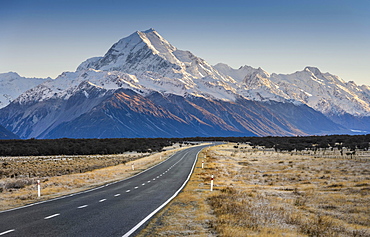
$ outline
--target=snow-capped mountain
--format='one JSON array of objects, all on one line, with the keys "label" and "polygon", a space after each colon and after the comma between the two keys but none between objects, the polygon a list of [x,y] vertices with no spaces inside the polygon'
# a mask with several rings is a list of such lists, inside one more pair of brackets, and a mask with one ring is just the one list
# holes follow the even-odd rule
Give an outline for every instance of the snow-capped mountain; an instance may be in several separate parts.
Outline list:
[{"label": "snow-capped mountain", "polygon": [[[95,137],[144,137],[215,136],[294,135],[346,133],[351,129],[370,129],[366,127],[370,112],[369,86],[358,86],[352,82],[347,83],[339,78],[328,73],[321,73],[317,68],[307,67],[302,71],[287,75],[270,74],[262,69],[245,66],[238,69],[234,69],[225,64],[210,65],[204,60],[187,51],[180,50],[173,46],[154,30],[150,29],[142,32],[138,31],[114,44],[103,57],[91,58],[80,64],[75,72],[65,72],[53,80],[46,80],[23,93],[11,103],[1,110],[0,124],[22,138]],[[344,114],[347,122],[338,124]]]},{"label": "snow-capped mountain", "polygon": [[20,95],[29,89],[30,89],[46,81],[47,80],[52,80],[49,78],[45,79],[39,78],[27,78],[19,76],[17,73],[13,72],[8,72],[10,73],[0,73],[0,108],[2,108],[6,106]]},{"label": "snow-capped mountain", "polygon": [[187,51],[180,50],[173,46],[161,36],[153,29],[142,32],[138,31],[114,44],[103,57],[95,57],[87,60],[78,67],[76,71],[91,69],[105,71],[115,71],[124,72],[133,75],[139,79],[139,84],[147,88],[167,93],[171,93],[179,95],[192,94],[205,97],[231,100],[235,100],[235,96],[230,94],[230,90],[234,92],[230,84],[234,84],[234,80],[230,77],[222,75],[204,60]]},{"label": "snow-capped mountain", "polygon": [[298,71],[292,74],[269,74],[260,68],[256,69],[246,66],[242,67],[238,69],[234,69],[224,64],[218,64],[214,67],[224,74],[234,78],[239,82],[242,81],[239,87],[244,87],[240,94],[252,100],[269,100],[282,101],[287,100],[300,102],[309,106],[327,115],[336,115],[349,114],[357,116],[370,116],[370,87],[365,85],[361,86],[357,86],[353,81],[346,82],[337,76],[327,73],[321,73],[319,69],[314,67],[307,67],[302,71]]},{"label": "snow-capped mountain", "polygon": [[322,73],[317,67],[307,67],[303,70],[290,74],[269,74],[260,68],[256,69],[246,66],[237,69],[233,69],[224,64],[219,64],[214,67],[225,75],[228,75],[239,81],[243,80],[243,84],[238,86],[242,88],[239,93],[247,98],[257,101],[268,101],[270,100],[283,102],[286,101],[294,103],[302,103],[324,114],[335,122],[353,130],[370,130],[370,87],[365,85],[359,86],[352,81],[346,82],[339,77],[328,73]]},{"label": "snow-capped mountain", "polygon": [[319,69],[314,67],[306,67],[303,71],[299,71],[289,75],[275,74],[271,74],[271,80],[279,86],[280,90],[286,93],[290,98],[301,102],[327,115],[338,114],[344,114],[346,113],[357,116],[370,116],[370,104],[369,87],[359,87],[352,81],[347,83],[337,76],[327,73],[321,73]]}]

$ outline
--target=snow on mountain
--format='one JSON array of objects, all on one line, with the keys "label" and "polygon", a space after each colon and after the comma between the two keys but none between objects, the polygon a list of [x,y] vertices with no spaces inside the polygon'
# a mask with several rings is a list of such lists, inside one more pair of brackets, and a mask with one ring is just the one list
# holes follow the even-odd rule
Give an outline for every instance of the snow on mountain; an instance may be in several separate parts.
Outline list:
[{"label": "snow on mountain", "polygon": [[153,90],[180,95],[192,94],[194,95],[229,100],[235,100],[235,89],[229,85],[236,82],[231,78],[221,74],[205,61],[188,51],[179,50],[168,42],[153,29],[142,32],[138,31],[114,44],[103,57],[97,57],[89,59],[81,64],[76,71],[81,71],[91,69],[105,71],[119,71],[134,75],[138,78],[140,84],[148,89]]},{"label": "snow on mountain", "polygon": [[370,116],[370,95],[368,86],[357,86],[353,81],[346,82],[337,76],[327,73],[322,73],[318,68],[312,67],[307,67],[302,71],[298,71],[291,74],[269,74],[260,68],[256,69],[251,67],[245,66],[238,69],[234,69],[224,64],[218,64],[213,66],[222,73],[231,77],[237,81],[238,94],[255,101],[265,101],[272,100],[281,102],[288,101],[296,103],[303,103],[327,115],[339,115],[347,113],[356,116]]},{"label": "snow on mountain", "polygon": [[[64,72],[54,80],[28,79],[15,74],[0,74],[1,92],[13,91],[11,95],[3,96],[9,101],[14,100],[11,105],[3,109],[2,124],[9,130],[23,138],[36,137],[41,138],[67,136],[73,130],[76,138],[85,133],[86,137],[95,137],[95,126],[100,126],[99,137],[120,137],[123,133],[127,136],[144,136],[149,127],[152,131],[151,136],[169,136],[174,129],[181,127],[176,134],[201,135],[233,135],[237,134],[278,135],[294,135],[317,134],[326,131],[342,131],[346,128],[357,129],[367,129],[368,120],[355,121],[351,116],[370,116],[370,86],[357,86],[354,82],[346,82],[337,76],[327,73],[322,73],[318,68],[309,67],[291,74],[270,74],[262,69],[245,66],[235,69],[225,64],[210,65],[204,60],[187,51],[180,50],[173,46],[153,29],[138,31],[114,44],[103,57],[90,58],[80,64],[75,72]],[[139,119],[143,123],[142,128],[133,128]],[[161,128],[159,134],[149,126]],[[165,127],[165,120],[174,127]],[[344,114],[347,122],[340,123]],[[118,130],[113,129],[110,123],[114,123]]]},{"label": "snow on mountain", "polygon": [[0,108],[2,108],[6,106],[20,95],[27,90],[32,88],[37,85],[43,83],[43,82],[51,80],[50,78],[45,79],[39,78],[27,78],[19,76],[17,73],[13,72],[10,72],[6,73],[1,73],[0,76]]},{"label": "snow on mountain", "polygon": [[250,66],[244,65],[246,66],[242,66],[238,69],[234,69],[229,66],[229,65],[223,63],[219,63],[213,66],[216,69],[223,74],[229,76],[239,83],[244,81],[246,76],[246,75],[250,75],[254,73],[258,70]]},{"label": "snow on mountain", "polygon": [[[81,86],[87,83],[91,86],[108,90],[115,90],[121,88],[128,88],[140,91],[142,87],[135,76],[116,71],[112,72],[101,71],[90,69],[72,72],[64,72],[54,80],[49,80],[42,83],[20,95],[15,101],[17,103],[22,104],[45,101],[46,100],[56,98],[68,99],[77,92],[84,89]],[[85,97],[89,97],[87,93]]]},{"label": "snow on mountain", "polygon": [[256,101],[270,101],[303,103],[327,115],[348,113],[357,116],[370,116],[370,101],[369,90],[367,86],[360,87],[352,82],[347,83],[337,76],[327,73],[323,73],[316,67],[307,67],[303,70],[290,74],[270,74],[262,69],[245,66],[234,69],[225,64],[210,65],[204,60],[187,51],[180,50],[173,46],[153,29],[145,31],[138,31],[120,40],[111,47],[104,56],[91,58],[80,64],[75,72],[66,72],[53,81],[48,81],[20,97],[18,101],[23,102],[30,99],[35,100],[42,100],[54,97],[63,97],[68,98],[69,94],[83,81],[88,81],[92,84],[105,89],[132,88],[143,93],[148,93],[152,91],[183,96],[190,95],[207,98],[234,101],[240,96]]},{"label": "snow on mountain", "polygon": [[227,101],[235,101],[239,96],[256,101],[267,101],[271,100],[281,102],[303,103],[327,115],[348,113],[357,116],[370,116],[370,97],[369,86],[358,86],[353,82],[346,82],[337,76],[327,73],[323,73],[316,67],[307,67],[303,70],[290,74],[270,74],[262,69],[248,66],[243,66],[238,69],[234,69],[225,64],[210,65],[204,60],[187,51],[180,50],[173,46],[153,29],[145,31],[138,31],[120,40],[111,47],[104,56],[91,58],[80,64],[75,72],[65,72],[53,81],[49,80],[20,97],[18,101],[23,102],[29,100],[42,100],[54,97],[63,97],[67,98],[74,88],[84,81],[105,89],[132,88],[141,93],[148,93],[152,91],[183,96],[190,95],[213,99],[219,99]]},{"label": "snow on mountain", "polygon": [[357,116],[370,116],[370,97],[368,96],[366,87],[359,87],[353,82],[345,82],[337,76],[327,73],[321,73],[319,69],[314,67],[306,67],[303,71],[299,71],[292,74],[285,75],[281,74],[272,74],[270,80],[277,84],[282,91],[287,94],[290,98],[301,102],[327,115],[338,115],[346,113]]}]

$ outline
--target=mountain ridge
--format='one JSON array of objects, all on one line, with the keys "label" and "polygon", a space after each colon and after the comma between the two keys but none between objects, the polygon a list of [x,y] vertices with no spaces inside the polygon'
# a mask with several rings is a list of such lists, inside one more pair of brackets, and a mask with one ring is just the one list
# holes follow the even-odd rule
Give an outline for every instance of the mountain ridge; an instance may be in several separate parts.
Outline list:
[{"label": "mountain ridge", "polygon": [[[123,136],[172,136],[171,131],[178,136],[185,134],[192,136],[233,136],[304,135],[338,133],[348,133],[359,130],[370,130],[367,125],[370,114],[370,88],[366,86],[358,86],[353,82],[346,82],[338,77],[329,73],[323,73],[317,68],[309,66],[292,74],[270,74],[262,69],[245,66],[235,69],[223,63],[212,66],[189,51],[180,50],[173,46],[153,29],[138,31],[116,42],[104,56],[90,58],[81,63],[74,72],[64,72],[53,80],[46,80],[21,94],[7,106],[0,110],[2,117],[0,121],[6,128],[23,138],[56,138],[66,136],[78,137],[75,131],[93,138],[96,130],[95,137]],[[102,121],[116,128],[116,132],[105,125]],[[133,120],[127,114],[135,115]],[[297,118],[293,117],[295,109]]]}]

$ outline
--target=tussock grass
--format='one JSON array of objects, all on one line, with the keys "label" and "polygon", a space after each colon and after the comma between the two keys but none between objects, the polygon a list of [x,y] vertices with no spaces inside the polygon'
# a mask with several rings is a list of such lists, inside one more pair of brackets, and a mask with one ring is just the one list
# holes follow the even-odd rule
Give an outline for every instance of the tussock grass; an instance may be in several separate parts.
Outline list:
[{"label": "tussock grass", "polygon": [[[217,236],[213,229],[210,227],[215,220],[215,218],[209,205],[206,197],[211,197],[214,193],[209,192],[210,188],[210,183],[211,171],[215,169],[215,164],[209,162],[209,157],[204,159],[205,153],[201,152],[198,160],[194,171],[189,182],[181,193],[168,205],[157,214],[150,223],[138,236],[213,236]],[[201,164],[202,160],[205,161],[204,169],[201,168]]]},{"label": "tussock grass", "polygon": [[[361,159],[352,159],[348,157],[340,157],[334,158],[328,155],[328,151],[323,155],[318,152],[314,155],[294,152],[278,152],[261,149],[254,149],[247,145],[224,144],[204,151],[207,158],[206,169],[195,171],[189,183],[181,194],[161,212],[140,236],[179,236],[189,234],[188,229],[202,224],[204,230],[190,233],[196,236],[304,236],[370,236],[370,173],[370,153],[362,152]],[[210,173],[215,175],[215,192],[208,192]],[[207,219],[198,219],[197,215],[207,215]],[[171,233],[165,230],[171,226]]]}]

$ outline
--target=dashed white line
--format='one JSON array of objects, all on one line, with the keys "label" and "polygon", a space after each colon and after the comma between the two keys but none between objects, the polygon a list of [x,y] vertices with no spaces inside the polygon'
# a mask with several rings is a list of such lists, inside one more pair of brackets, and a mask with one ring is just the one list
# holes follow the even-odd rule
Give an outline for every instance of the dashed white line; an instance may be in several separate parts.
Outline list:
[{"label": "dashed white line", "polygon": [[81,205],[83,206],[79,206],[78,209],[81,209],[87,207],[89,205]]},{"label": "dashed white line", "polygon": [[44,218],[45,220],[50,219],[52,218],[60,215],[58,212],[57,214],[55,214],[48,216]]},{"label": "dashed white line", "polygon": [[158,179],[159,177],[160,176],[155,177]]},{"label": "dashed white line", "polygon": [[146,184],[144,183],[141,185],[144,186]]},{"label": "dashed white line", "polygon": [[147,181],[149,183],[152,181],[149,181],[151,180]]},{"label": "dashed white line", "polygon": [[126,191],[127,193],[131,191],[132,190],[128,190]]},{"label": "dashed white line", "polygon": [[108,199],[103,199],[99,200],[99,202],[103,202],[107,200]]},{"label": "dashed white line", "polygon": [[135,188],[136,189],[138,189],[137,185]]},{"label": "dashed white line", "polygon": [[122,194],[116,194],[113,196],[117,197],[121,195]]},{"label": "dashed white line", "polygon": [[14,229],[10,229],[12,230],[8,230],[0,233],[0,236],[3,235],[10,233],[16,230]]}]

